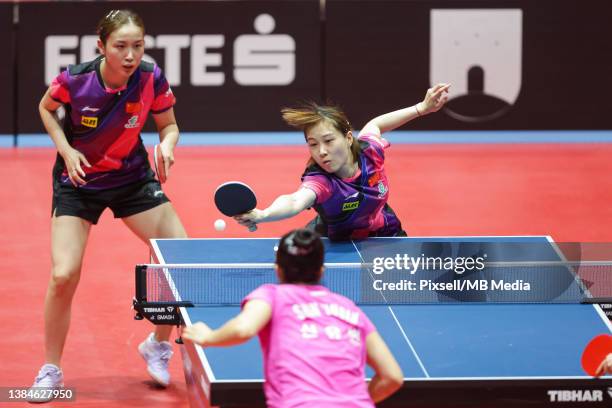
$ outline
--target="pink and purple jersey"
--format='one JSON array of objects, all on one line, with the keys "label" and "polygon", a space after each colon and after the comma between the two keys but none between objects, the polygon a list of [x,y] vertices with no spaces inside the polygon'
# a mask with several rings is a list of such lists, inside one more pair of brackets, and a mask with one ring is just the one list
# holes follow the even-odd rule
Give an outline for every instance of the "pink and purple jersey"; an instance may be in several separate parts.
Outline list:
[{"label": "pink and purple jersey", "polygon": [[329,290],[322,285],[264,284],[243,299],[242,304],[254,299],[265,301],[272,307],[272,318],[259,334],[264,360],[265,383],[264,388],[268,407],[273,408],[374,408],[373,403],[368,393],[365,378],[366,350],[366,337],[376,329],[363,312],[350,300]]},{"label": "pink and purple jersey", "polygon": [[384,150],[391,144],[380,136],[372,134],[360,134],[358,140],[362,150],[359,159],[359,169],[356,175],[350,178],[344,179],[327,172],[315,164],[308,167],[302,177],[302,187],[310,189],[316,193],[315,209],[327,226],[327,235],[332,239],[358,239],[370,236],[394,236],[402,231],[401,224],[398,218],[387,204],[389,193],[389,185],[384,166]]},{"label": "pink and purple jersey", "polygon": [[[71,146],[82,153],[93,167],[89,168],[84,166],[86,185],[79,187],[87,189],[107,189],[131,183],[143,179],[150,170],[147,153],[140,137],[140,132],[147,118],[148,113],[161,113],[171,108],[175,102],[175,98],[166,79],[158,66],[144,61],[132,75],[124,88],[112,90],[104,86],[100,72],[101,56],[92,61],[69,67],[53,80],[50,89],[50,96],[56,101],[63,104],[66,110],[66,117],[64,121],[64,131]],[[62,158],[58,155],[54,172],[54,178],[63,184],[70,184]]]}]

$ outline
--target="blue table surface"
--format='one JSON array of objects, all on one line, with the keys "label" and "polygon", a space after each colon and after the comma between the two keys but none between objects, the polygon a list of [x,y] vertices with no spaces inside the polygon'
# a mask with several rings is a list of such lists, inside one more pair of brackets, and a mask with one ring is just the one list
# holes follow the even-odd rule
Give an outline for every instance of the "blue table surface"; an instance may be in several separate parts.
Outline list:
[{"label": "blue table surface", "polygon": [[[374,323],[400,364],[407,379],[457,379],[573,378],[586,377],[579,363],[582,350],[591,338],[600,333],[612,333],[610,322],[597,306],[577,304],[434,304],[430,305],[361,305],[364,311]],[[438,243],[461,242],[465,245],[484,243],[510,243],[511,250],[497,255],[497,260],[514,260],[519,253],[521,260],[559,260],[559,255],[549,237],[429,237],[425,238],[379,238],[353,242],[332,243],[326,240],[326,263],[358,263],[372,256],[390,256],[415,243]],[[278,239],[185,239],[153,240],[154,253],[159,263],[173,264],[200,263],[273,263]],[[210,380],[220,382],[245,381],[262,381],[263,375],[261,354],[257,338],[242,345],[229,348],[208,348],[201,364],[211,368]],[[239,307],[199,307],[186,309],[187,323],[203,320],[212,327],[218,327],[239,312]]]}]

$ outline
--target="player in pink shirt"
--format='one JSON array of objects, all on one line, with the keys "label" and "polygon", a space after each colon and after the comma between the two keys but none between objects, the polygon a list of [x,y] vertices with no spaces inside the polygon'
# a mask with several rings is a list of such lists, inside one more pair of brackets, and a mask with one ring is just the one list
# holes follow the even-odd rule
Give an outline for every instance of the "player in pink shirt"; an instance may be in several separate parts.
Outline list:
[{"label": "player in pink shirt", "polygon": [[406,235],[397,216],[388,204],[389,184],[384,166],[386,149],[390,143],[382,137],[383,133],[390,131],[420,116],[437,111],[444,105],[447,99],[448,84],[438,84],[428,90],[423,101],[415,105],[379,116],[371,120],[362,128],[358,138],[354,138],[347,116],[338,107],[322,106],[312,103],[298,108],[282,110],[283,118],[287,124],[303,131],[311,157],[302,176],[302,184],[296,192],[279,196],[270,206],[264,209],[257,209],[235,217],[238,222],[253,231],[258,223],[276,221],[294,216],[306,209],[313,207],[319,215],[307,226],[334,240],[357,239],[375,236],[384,237]]},{"label": "player in pink shirt", "polygon": [[[263,353],[265,380],[264,388],[268,408],[326,408],[337,407],[373,408],[375,403],[383,400],[398,390],[403,381],[403,375],[397,362],[369,319],[351,300],[330,291],[319,283],[323,273],[324,248],[318,233],[305,229],[298,229],[283,236],[277,249],[276,268],[280,284],[263,284],[244,298],[241,313],[218,329],[213,330],[201,321],[183,329],[182,338],[205,346],[226,346],[244,343],[258,333]],[[366,361],[374,370],[376,374],[367,387],[365,381],[365,367]]]}]

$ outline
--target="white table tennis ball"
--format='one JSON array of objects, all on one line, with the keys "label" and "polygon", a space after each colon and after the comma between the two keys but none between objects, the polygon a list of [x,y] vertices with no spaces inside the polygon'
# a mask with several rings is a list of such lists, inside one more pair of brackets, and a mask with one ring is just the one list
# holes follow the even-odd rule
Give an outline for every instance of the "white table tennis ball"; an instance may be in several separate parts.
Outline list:
[{"label": "white table tennis ball", "polygon": [[217,219],[214,223],[214,227],[216,231],[221,231],[225,230],[226,226],[226,225],[225,221],[221,219]]},{"label": "white table tennis ball", "polygon": [[274,249],[274,252],[277,252],[278,251],[278,247],[276,244],[273,249]]}]

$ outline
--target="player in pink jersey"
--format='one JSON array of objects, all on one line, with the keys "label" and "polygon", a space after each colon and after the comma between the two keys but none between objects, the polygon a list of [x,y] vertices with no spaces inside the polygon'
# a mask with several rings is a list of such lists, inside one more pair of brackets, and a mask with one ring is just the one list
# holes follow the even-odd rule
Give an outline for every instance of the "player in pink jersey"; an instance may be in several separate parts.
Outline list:
[{"label": "player in pink jersey", "polygon": [[[55,389],[63,386],[63,374],[60,363],[70,323],[72,300],[79,281],[83,257],[90,230],[106,207],[111,208],[116,218],[122,218],[125,225],[147,244],[151,238],[171,238],[186,237],[185,229],[151,169],[140,133],[149,111],[153,114],[160,138],[160,149],[168,170],[174,161],[173,151],[180,135],[173,109],[175,99],[161,70],[155,65],[141,61],[144,54],[144,24],[139,16],[128,10],[113,10],[100,20],[97,31],[99,35],[98,46],[101,56],[92,61],[69,67],[55,79],[41,100],[39,110],[44,126],[55,144],[58,153],[53,175],[53,196],[51,230],[52,271],[45,301],[45,362],[34,382],[32,389]],[[168,361],[172,353],[169,339],[171,326],[156,326],[155,331],[139,347],[139,352],[146,360],[149,373],[162,386],[169,384]],[[61,105],[66,113],[63,128],[55,113]],[[42,398],[32,398],[36,402],[45,402],[52,393],[40,394]]]},{"label": "player in pink jersey", "polygon": [[[227,346],[243,343],[258,334],[263,354],[265,379],[264,389],[268,407],[273,408],[325,408],[338,407],[373,408],[375,403],[383,400],[399,389],[403,381],[403,373],[389,349],[368,318],[351,300],[330,291],[319,283],[323,273],[324,248],[318,233],[305,229],[298,229],[283,236],[277,248],[276,269],[280,284],[264,284],[252,292],[242,301],[242,312],[215,331],[200,321],[183,329],[182,338],[205,346]],[[366,361],[374,370],[376,374],[367,387],[365,381],[365,367]]]},{"label": "player in pink jersey", "polygon": [[322,106],[312,103],[298,108],[282,110],[283,118],[287,124],[303,131],[310,153],[311,158],[302,176],[302,184],[296,192],[279,196],[270,206],[264,209],[255,209],[234,219],[251,229],[258,223],[276,221],[294,216],[306,209],[313,207],[319,215],[307,226],[334,240],[357,239],[375,236],[399,236],[406,235],[398,218],[388,204],[389,186],[384,166],[385,157],[384,150],[390,145],[381,135],[423,115],[438,111],[447,101],[448,84],[438,84],[428,90],[423,101],[413,106],[385,114],[372,119],[363,127],[358,138],[354,138],[348,119],[338,107]]}]

